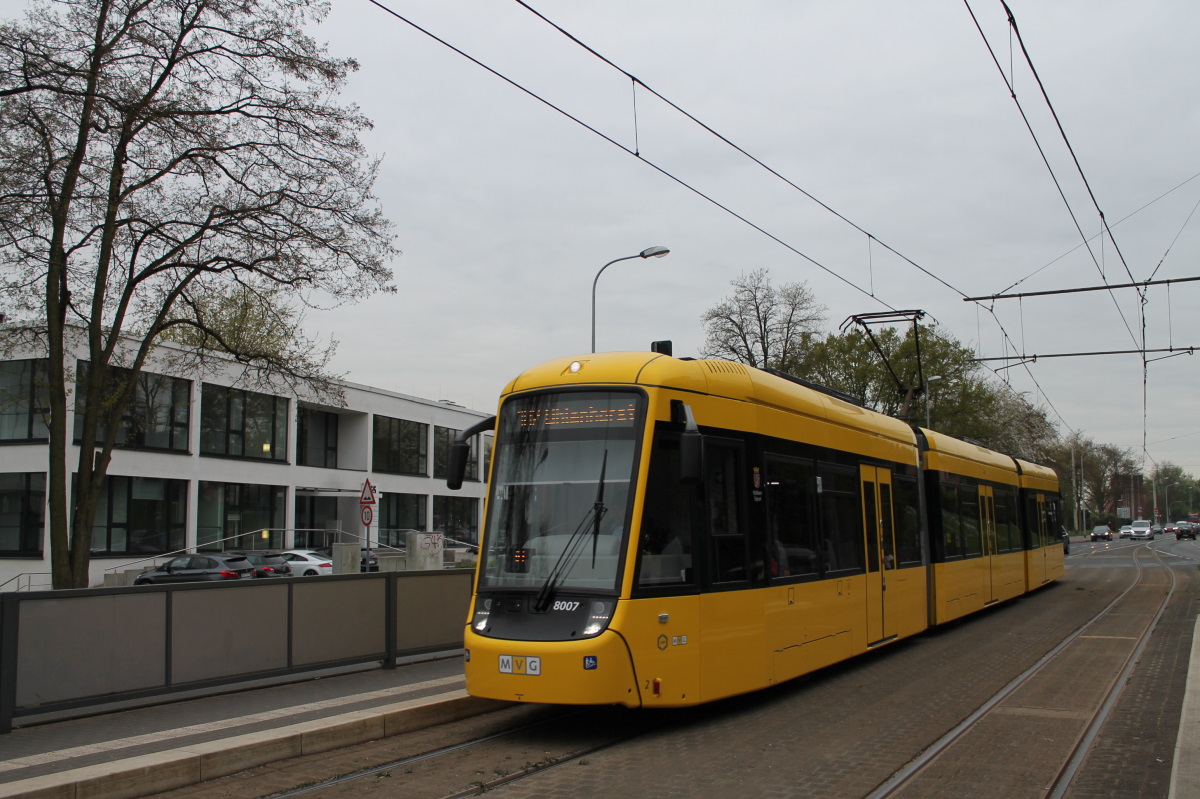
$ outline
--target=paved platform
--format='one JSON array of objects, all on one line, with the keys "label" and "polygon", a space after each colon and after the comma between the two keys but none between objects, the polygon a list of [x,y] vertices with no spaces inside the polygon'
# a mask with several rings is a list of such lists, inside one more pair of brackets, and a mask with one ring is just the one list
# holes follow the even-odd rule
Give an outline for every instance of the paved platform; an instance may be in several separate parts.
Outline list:
[{"label": "paved platform", "polygon": [[0,738],[0,799],[129,799],[189,785],[281,759],[331,750],[497,709],[504,704],[465,695],[460,653],[403,663],[393,670],[358,671],[130,709],[111,708],[87,718],[64,720],[21,718],[23,726]]}]

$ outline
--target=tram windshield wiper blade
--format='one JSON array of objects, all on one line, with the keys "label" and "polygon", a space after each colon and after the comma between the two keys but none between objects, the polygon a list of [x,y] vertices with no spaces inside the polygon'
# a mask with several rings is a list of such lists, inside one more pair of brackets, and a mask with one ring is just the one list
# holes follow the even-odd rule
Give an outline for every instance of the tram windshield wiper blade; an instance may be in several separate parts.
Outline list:
[{"label": "tram windshield wiper blade", "polygon": [[579,550],[584,540],[584,534],[590,527],[593,532],[593,568],[595,564],[596,548],[601,520],[606,511],[603,501],[603,494],[607,455],[607,448],[604,453],[596,501],[572,533],[539,591],[534,607],[536,612],[543,612],[549,608],[558,586],[577,560]]},{"label": "tram windshield wiper blade", "polygon": [[592,568],[595,568],[599,535],[602,518],[607,510],[603,500],[604,495],[607,452],[606,448],[603,455],[596,500],[593,506]]}]

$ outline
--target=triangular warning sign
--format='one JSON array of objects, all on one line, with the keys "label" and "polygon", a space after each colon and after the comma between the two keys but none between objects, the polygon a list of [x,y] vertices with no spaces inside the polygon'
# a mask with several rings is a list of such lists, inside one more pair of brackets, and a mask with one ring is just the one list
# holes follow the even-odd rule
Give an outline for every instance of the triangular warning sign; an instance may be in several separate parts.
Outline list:
[{"label": "triangular warning sign", "polygon": [[371,505],[376,503],[373,486],[367,478],[364,482],[360,498],[360,504],[367,505]]}]

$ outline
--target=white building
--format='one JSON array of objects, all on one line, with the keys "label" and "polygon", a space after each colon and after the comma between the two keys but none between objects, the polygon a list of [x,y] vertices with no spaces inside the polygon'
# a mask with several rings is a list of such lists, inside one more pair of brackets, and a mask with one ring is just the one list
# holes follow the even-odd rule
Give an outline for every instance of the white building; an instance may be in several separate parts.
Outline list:
[{"label": "white building", "polygon": [[[93,531],[91,585],[102,584],[106,572],[151,566],[154,556],[182,550],[264,549],[272,551],[358,540],[387,552],[389,546],[403,547],[409,530],[442,532],[451,540],[476,543],[482,510],[491,435],[477,437],[463,489],[450,492],[444,481],[447,446],[459,432],[489,415],[449,403],[406,396],[367,386],[344,383],[344,408],[237,388],[238,366],[231,364],[219,373],[176,377],[147,368],[138,380],[133,408],[123,420]],[[48,471],[47,404],[41,396],[45,361],[32,357],[0,361],[0,591],[50,588],[50,559],[46,483]],[[368,526],[364,525],[361,498],[368,479],[375,490]],[[68,465],[78,462],[77,444],[72,444]]]}]

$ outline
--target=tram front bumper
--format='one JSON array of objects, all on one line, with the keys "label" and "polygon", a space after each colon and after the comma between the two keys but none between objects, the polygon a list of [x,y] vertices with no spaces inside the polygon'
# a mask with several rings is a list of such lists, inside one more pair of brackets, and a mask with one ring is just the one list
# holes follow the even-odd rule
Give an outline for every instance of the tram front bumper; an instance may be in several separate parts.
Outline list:
[{"label": "tram front bumper", "polygon": [[500,700],[539,703],[584,705],[621,704],[633,707],[641,705],[630,654],[622,637],[609,629],[594,638],[569,641],[530,641],[497,639],[480,636],[468,626],[464,638],[466,653],[465,671],[467,692],[473,696]]}]

